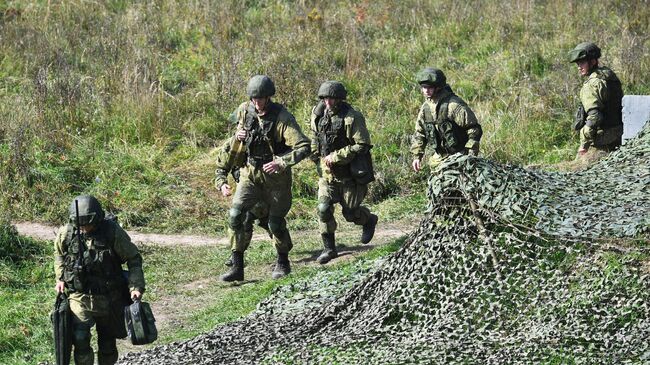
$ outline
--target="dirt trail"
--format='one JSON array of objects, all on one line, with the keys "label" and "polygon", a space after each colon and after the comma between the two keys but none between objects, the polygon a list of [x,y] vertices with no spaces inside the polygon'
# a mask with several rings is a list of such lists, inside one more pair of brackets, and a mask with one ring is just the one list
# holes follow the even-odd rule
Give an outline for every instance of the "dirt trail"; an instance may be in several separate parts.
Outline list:
[{"label": "dirt trail", "polygon": [[[143,233],[131,230],[126,230],[134,243],[139,244],[152,244],[162,246],[202,246],[207,245],[228,246],[229,242],[228,237],[224,236],[187,235],[185,234],[167,234]],[[18,222],[14,224],[17,229],[19,234],[24,236],[42,240],[55,240],[58,227],[45,224],[29,222]],[[375,235],[375,240],[380,239],[393,239],[407,234],[411,229],[409,222],[396,222],[392,223],[384,223],[378,226]],[[301,236],[318,234],[316,231],[306,230],[293,231],[291,235],[297,237]],[[258,233],[253,235],[253,240],[257,240],[268,239],[268,236],[262,233]],[[345,235],[346,232],[339,232]]]}]

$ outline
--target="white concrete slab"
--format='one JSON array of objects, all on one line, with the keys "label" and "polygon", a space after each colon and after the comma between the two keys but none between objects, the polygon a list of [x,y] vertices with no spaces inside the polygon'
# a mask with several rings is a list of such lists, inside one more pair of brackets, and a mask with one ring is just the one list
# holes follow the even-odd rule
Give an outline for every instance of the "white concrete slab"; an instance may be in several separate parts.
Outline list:
[{"label": "white concrete slab", "polygon": [[623,107],[622,114],[624,127],[623,140],[623,144],[628,139],[633,138],[638,134],[646,122],[650,121],[650,95],[624,95],[622,102]]}]

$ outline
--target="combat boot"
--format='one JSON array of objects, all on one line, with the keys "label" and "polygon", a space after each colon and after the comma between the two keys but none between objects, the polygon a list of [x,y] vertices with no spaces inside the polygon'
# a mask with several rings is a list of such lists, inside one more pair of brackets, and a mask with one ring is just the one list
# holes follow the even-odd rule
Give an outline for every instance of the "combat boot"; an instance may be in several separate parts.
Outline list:
[{"label": "combat boot", "polygon": [[228,272],[220,276],[220,280],[227,282],[240,281],[244,280],[244,255],[242,252],[232,251],[232,258],[233,264]]},{"label": "combat boot", "polygon": [[369,243],[372,239],[374,235],[376,226],[378,221],[378,216],[373,214],[371,214],[367,222],[363,225],[363,229],[361,237],[361,243],[365,244]]},{"label": "combat boot", "polygon": [[277,261],[274,269],[272,273],[272,278],[277,279],[281,278],[289,274],[291,271],[290,263],[288,257],[288,253],[278,253]]},{"label": "combat boot", "polygon": [[339,256],[336,250],[335,241],[335,233],[323,233],[321,235],[324,247],[323,251],[317,259],[317,263],[324,264]]}]

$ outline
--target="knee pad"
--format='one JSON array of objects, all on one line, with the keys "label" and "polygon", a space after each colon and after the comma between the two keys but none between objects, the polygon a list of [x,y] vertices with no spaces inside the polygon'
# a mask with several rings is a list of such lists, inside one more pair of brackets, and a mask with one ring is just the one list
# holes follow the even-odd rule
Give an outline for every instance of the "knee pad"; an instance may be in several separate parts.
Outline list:
[{"label": "knee pad", "polygon": [[333,217],[333,213],[334,209],[331,203],[327,202],[322,202],[318,204],[318,211],[319,217],[322,222],[329,222]]},{"label": "knee pad", "polygon": [[75,328],[73,331],[72,338],[74,346],[77,351],[86,352],[86,350],[90,349],[90,341],[91,337],[90,328],[84,328]]},{"label": "knee pad", "polygon": [[273,235],[277,237],[280,237],[282,232],[283,233],[286,229],[286,222],[284,218],[285,217],[271,216],[269,218],[269,223],[268,221],[269,228]]},{"label": "knee pad", "polygon": [[253,224],[255,220],[257,217],[252,212],[248,211],[247,213],[246,211],[245,217],[243,221],[243,225],[244,231],[249,232],[253,230]]},{"label": "knee pad", "polygon": [[243,211],[238,207],[232,207],[229,211],[229,222],[230,226],[233,230],[237,230],[241,228],[243,223]]}]

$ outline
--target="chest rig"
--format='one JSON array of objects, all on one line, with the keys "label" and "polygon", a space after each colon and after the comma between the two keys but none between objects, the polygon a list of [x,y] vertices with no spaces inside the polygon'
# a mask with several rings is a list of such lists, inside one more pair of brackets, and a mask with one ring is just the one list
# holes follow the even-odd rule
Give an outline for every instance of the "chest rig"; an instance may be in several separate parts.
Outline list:
[{"label": "chest rig", "polygon": [[[345,118],[350,108],[349,103],[341,102],[335,113],[327,113],[323,102],[321,101],[314,110],[316,117],[315,126],[316,124],[316,137],[318,154],[322,157],[324,157],[335,151],[353,144],[347,137],[345,125]],[[339,177],[349,177],[350,173],[348,166],[335,165],[330,169],[333,175]]]},{"label": "chest rig", "polygon": [[246,145],[248,153],[248,163],[259,170],[264,164],[272,161],[275,155],[282,155],[290,149],[284,142],[276,142],[274,136],[276,126],[279,114],[282,110],[282,105],[275,103],[271,103],[268,107],[269,109],[265,115],[261,117],[257,114],[254,106],[251,102],[246,110],[243,127],[248,133],[244,142]]},{"label": "chest rig", "polygon": [[423,107],[425,124],[424,125],[429,145],[433,147],[438,154],[447,155],[459,152],[464,150],[465,146],[469,139],[467,132],[463,129],[455,122],[449,118],[449,113],[448,109],[451,97],[456,96],[451,92],[439,101],[436,106],[436,119],[431,110],[429,103],[425,103]]},{"label": "chest rig", "polygon": [[[63,245],[64,260],[63,267],[63,280],[71,291],[87,294],[107,294],[119,288],[123,284],[121,261],[114,251],[113,247],[115,238],[115,223],[105,218],[96,231],[89,235],[81,234],[81,242],[79,241],[76,229],[70,224]],[[89,240],[93,245],[86,245]]]},{"label": "chest rig", "polygon": [[597,78],[606,82],[607,94],[604,107],[602,110],[604,117],[601,128],[606,129],[617,127],[622,125],[622,103],[623,93],[620,80],[608,69],[603,67],[598,69],[594,72]]}]

